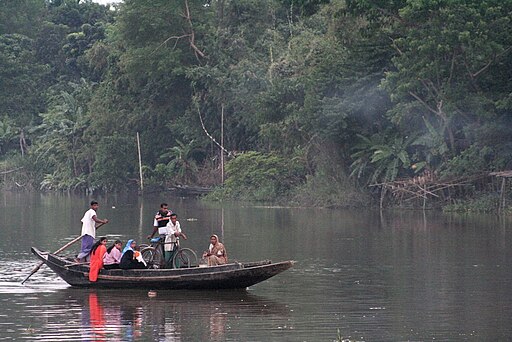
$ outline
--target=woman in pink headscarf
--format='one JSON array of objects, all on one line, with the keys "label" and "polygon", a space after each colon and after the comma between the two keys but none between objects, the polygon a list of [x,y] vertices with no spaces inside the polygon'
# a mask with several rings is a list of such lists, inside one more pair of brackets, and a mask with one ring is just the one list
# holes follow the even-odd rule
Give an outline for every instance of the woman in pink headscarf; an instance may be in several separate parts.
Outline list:
[{"label": "woman in pink headscarf", "polygon": [[227,263],[227,253],[225,248],[223,244],[218,241],[218,236],[214,234],[210,236],[210,242],[209,249],[203,253],[203,258],[206,258],[208,262],[208,266],[213,266],[225,264]]}]

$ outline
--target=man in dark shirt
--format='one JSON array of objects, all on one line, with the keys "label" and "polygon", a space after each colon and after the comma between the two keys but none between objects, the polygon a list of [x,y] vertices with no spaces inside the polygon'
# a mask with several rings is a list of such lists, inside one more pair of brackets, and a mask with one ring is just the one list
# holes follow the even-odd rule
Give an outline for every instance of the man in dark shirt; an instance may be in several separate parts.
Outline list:
[{"label": "man in dark shirt", "polygon": [[153,229],[152,233],[146,237],[149,239],[153,238],[156,233],[157,233],[159,228],[165,227],[169,221],[172,213],[172,212],[173,211],[168,209],[168,205],[167,203],[163,203],[160,205],[160,209],[156,214],[154,218]]}]

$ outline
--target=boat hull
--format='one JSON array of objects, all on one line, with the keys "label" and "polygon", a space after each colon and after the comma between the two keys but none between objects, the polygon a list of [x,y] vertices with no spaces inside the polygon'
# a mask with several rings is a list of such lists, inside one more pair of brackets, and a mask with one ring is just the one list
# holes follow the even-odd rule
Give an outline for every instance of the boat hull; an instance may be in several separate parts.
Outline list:
[{"label": "boat hull", "polygon": [[90,282],[88,278],[89,266],[74,263],[70,260],[53,254],[41,251],[33,247],[32,252],[61,278],[69,284],[76,287],[101,288],[137,288],[160,289],[243,289],[258,283],[276,275],[292,267],[294,262],[288,261],[273,263],[269,260],[247,263],[232,263],[218,266],[175,269],[111,270],[101,269],[96,282]]}]

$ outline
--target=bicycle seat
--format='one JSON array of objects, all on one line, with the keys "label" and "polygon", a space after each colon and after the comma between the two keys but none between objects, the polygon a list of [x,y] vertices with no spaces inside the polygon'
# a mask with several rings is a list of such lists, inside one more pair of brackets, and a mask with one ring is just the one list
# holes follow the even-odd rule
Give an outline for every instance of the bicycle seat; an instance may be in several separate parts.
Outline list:
[{"label": "bicycle seat", "polygon": [[155,243],[159,242],[161,238],[159,237],[154,237],[156,238],[152,238],[150,241],[151,243]]}]

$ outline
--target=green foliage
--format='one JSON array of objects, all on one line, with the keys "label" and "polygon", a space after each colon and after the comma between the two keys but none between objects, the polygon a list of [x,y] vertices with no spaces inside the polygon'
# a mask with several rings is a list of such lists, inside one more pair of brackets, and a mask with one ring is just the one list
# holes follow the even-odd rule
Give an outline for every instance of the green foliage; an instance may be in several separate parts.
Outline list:
[{"label": "green foliage", "polygon": [[89,0],[6,0],[0,2],[0,156],[3,161],[21,164],[37,189],[119,189],[136,185],[134,134],[140,132],[144,174],[152,184],[164,186],[178,183],[215,184],[219,178],[219,150],[213,139],[230,151],[245,152],[228,163],[226,185],[215,194],[224,198],[269,199],[286,198],[313,205],[336,206],[367,201],[345,175],[357,176],[358,186],[410,177],[425,169],[439,176],[454,177],[510,168],[512,141],[510,133],[512,104],[512,27],[511,22],[512,2],[464,0],[442,1],[404,0],[383,1],[365,0],[270,0],[208,1],[126,0],[113,11]]},{"label": "green foliage", "polygon": [[11,147],[14,140],[18,133],[14,125],[13,120],[8,118],[9,117],[4,117],[2,121],[0,121],[0,154],[6,151]]},{"label": "green foliage", "polygon": [[409,174],[411,169],[410,149],[415,137],[407,137],[397,136],[389,138],[389,134],[375,134],[369,138],[359,135],[359,143],[355,145],[352,157],[354,161],[351,166],[352,170],[351,176],[357,175],[357,179],[363,177],[370,172],[369,178],[371,183],[375,183],[391,181],[395,180],[399,175],[403,176]]},{"label": "green foliage", "polygon": [[441,175],[448,178],[452,177],[473,175],[476,174],[492,171],[492,162],[494,158],[494,154],[492,148],[483,146],[473,145],[445,163],[441,171]]},{"label": "green foliage", "polygon": [[138,181],[137,172],[137,153],[135,137],[127,137],[115,135],[101,138],[96,145],[96,149],[95,160],[93,166],[94,171],[91,176],[91,184],[93,189],[110,190],[118,189],[119,190],[130,188]]},{"label": "green foliage", "polygon": [[317,167],[314,175],[307,175],[305,183],[296,187],[291,195],[291,202],[304,206],[334,208],[367,207],[372,203],[371,198],[357,187],[354,181],[347,176],[343,171],[343,167],[338,164],[333,163]]},{"label": "green foliage", "polygon": [[433,126],[429,121],[424,118],[425,125],[427,130],[424,134],[417,138],[412,144],[418,147],[416,154],[424,158],[422,162],[417,162],[415,165],[415,172],[419,172],[426,166],[430,169],[437,169],[442,163],[446,157],[449,150],[443,135],[437,130]]},{"label": "green foliage", "polygon": [[68,84],[73,93],[63,92],[52,97],[48,112],[41,114],[41,124],[35,127],[31,132],[39,137],[38,141],[34,143],[30,152],[30,156],[33,161],[33,169],[42,176],[40,188],[58,190],[78,188],[86,186],[84,176],[90,168],[93,159],[87,154],[91,152],[88,146],[89,141],[86,135],[86,130],[89,124],[89,120],[87,116],[87,103],[90,98],[91,86],[83,79],[80,84]]},{"label": "green foliage", "polygon": [[17,33],[23,35],[34,38],[32,37],[36,32],[33,28],[39,24],[43,17],[44,14],[45,0],[2,0],[0,3],[0,35]]},{"label": "green foliage", "polygon": [[31,170],[30,160],[16,153],[9,153],[5,159],[0,161],[0,170],[4,171],[11,171],[0,176],[0,186],[2,189],[17,190],[34,190],[32,181],[34,176]]},{"label": "green foliage", "polygon": [[0,35],[0,115],[6,115],[13,120],[18,128],[23,128],[29,126],[34,120],[38,112],[44,108],[44,100],[42,96],[45,84],[44,78],[48,70],[46,66],[39,64],[36,59],[36,54],[34,48],[34,41],[26,36],[15,33]]},{"label": "green foliage", "polygon": [[192,140],[187,144],[177,140],[177,145],[167,149],[165,153],[160,156],[161,160],[169,160],[165,167],[166,169],[164,172],[156,170],[158,173],[173,179],[173,184],[193,184],[197,181],[198,167],[197,159],[202,155],[202,151],[198,148],[196,143]]},{"label": "green foliage", "polygon": [[164,188],[168,186],[169,180],[171,177],[171,173],[167,165],[162,163],[158,163],[153,169],[147,166],[143,166],[144,183],[155,186],[160,188]]},{"label": "green foliage", "polygon": [[395,122],[413,126],[418,123],[417,116],[424,116],[442,133],[451,153],[456,153],[465,147],[459,142],[467,140],[463,126],[478,120],[498,118],[496,103],[511,92],[509,81],[510,74],[505,65],[511,61],[509,51],[512,40],[510,20],[511,2],[491,1],[483,3],[479,1],[460,0],[448,2],[409,1],[399,11],[404,33],[394,41],[397,53],[393,60],[396,69],[387,73],[384,85],[397,105],[389,114]]},{"label": "green foliage", "polygon": [[485,212],[491,212],[496,211],[499,205],[499,196],[494,193],[477,193],[474,198],[464,199],[457,199],[454,203],[447,205],[443,207],[443,211],[448,212],[480,213]]},{"label": "green foliage", "polygon": [[305,170],[299,161],[295,158],[284,158],[273,153],[266,154],[257,152],[247,152],[230,161],[226,167],[227,178],[223,187],[219,192],[212,194],[210,198],[217,196],[226,199],[254,200],[259,201],[270,201],[286,195],[292,188],[304,182]]}]

